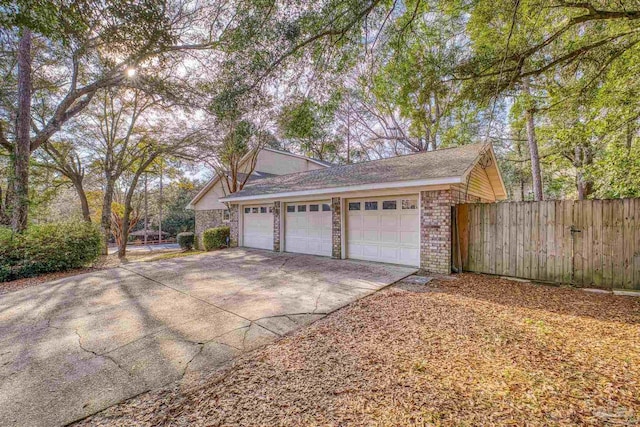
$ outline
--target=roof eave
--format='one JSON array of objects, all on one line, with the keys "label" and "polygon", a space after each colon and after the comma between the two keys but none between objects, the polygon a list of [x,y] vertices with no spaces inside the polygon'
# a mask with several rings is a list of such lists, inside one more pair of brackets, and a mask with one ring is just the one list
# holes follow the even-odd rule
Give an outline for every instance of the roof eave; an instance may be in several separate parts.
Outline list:
[{"label": "roof eave", "polygon": [[430,179],[405,181],[376,183],[338,187],[332,187],[317,189],[286,192],[272,193],[235,197],[231,196],[218,199],[221,202],[234,202],[258,200],[304,196],[308,195],[311,196],[333,194],[339,194],[360,191],[375,190],[394,189],[440,185],[460,184],[464,182],[459,175],[454,177],[434,178]]}]

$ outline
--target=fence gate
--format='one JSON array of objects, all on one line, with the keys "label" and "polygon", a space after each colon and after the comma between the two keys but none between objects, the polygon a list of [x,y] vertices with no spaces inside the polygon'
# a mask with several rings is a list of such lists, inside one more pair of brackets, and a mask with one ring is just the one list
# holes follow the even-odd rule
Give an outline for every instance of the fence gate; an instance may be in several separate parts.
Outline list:
[{"label": "fence gate", "polygon": [[453,253],[453,267],[467,271],[501,275],[558,283],[570,283],[576,286],[625,289],[640,289],[640,198],[612,200],[513,202],[490,204],[459,204],[454,208]]}]

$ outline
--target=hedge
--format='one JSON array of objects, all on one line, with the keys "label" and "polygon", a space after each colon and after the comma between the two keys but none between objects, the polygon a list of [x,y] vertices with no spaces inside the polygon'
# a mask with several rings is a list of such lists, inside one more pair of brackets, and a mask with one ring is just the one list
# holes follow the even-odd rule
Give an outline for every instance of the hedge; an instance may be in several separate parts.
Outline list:
[{"label": "hedge", "polygon": [[66,222],[31,226],[21,234],[15,234],[7,228],[0,228],[0,282],[35,276],[46,273],[66,270],[85,266],[96,260],[100,254],[101,244],[101,235],[97,227],[84,222]]},{"label": "hedge", "polygon": [[194,244],[195,236],[193,232],[185,232],[181,233],[177,233],[177,242],[183,250],[189,250],[193,249]]},{"label": "hedge", "polygon": [[221,226],[205,230],[202,237],[202,242],[205,250],[208,251],[221,248],[227,246],[227,240],[230,235],[230,227]]}]

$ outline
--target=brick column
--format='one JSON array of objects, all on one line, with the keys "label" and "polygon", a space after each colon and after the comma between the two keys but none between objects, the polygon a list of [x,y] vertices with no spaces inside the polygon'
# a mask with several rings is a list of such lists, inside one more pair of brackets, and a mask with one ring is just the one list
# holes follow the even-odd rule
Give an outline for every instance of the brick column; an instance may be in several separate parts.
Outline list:
[{"label": "brick column", "polygon": [[341,239],[341,197],[335,197],[331,199],[332,223],[332,258],[341,259],[342,257],[341,248],[342,250]]},{"label": "brick column", "polygon": [[281,210],[282,202],[278,201],[274,201],[273,212],[273,250],[276,252],[280,252],[281,248],[281,242],[280,238],[281,234],[280,232],[281,220]]},{"label": "brick column", "polygon": [[451,235],[451,208],[454,204],[452,195],[450,190],[440,190],[438,191],[425,191],[421,192],[420,214],[421,239],[420,248],[420,264],[421,268],[427,271],[440,274],[451,274],[451,250],[452,246]]},{"label": "brick column", "polygon": [[230,247],[237,247],[239,243],[239,206],[236,204],[230,204],[230,224],[229,222],[230,229]]}]

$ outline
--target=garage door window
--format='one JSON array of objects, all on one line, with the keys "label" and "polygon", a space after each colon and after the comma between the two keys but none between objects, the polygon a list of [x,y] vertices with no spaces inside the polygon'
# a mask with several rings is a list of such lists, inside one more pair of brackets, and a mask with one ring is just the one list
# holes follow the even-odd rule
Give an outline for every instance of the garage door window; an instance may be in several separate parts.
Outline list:
[{"label": "garage door window", "polygon": [[252,213],[259,213],[259,209],[258,207],[254,207],[253,209],[252,207]]},{"label": "garage door window", "polygon": [[295,206],[292,205],[288,205],[287,208],[287,212],[293,213],[294,211],[295,213]]},{"label": "garage door window", "polygon": [[297,211],[300,212],[306,212],[306,205],[298,205],[297,207]]},{"label": "garage door window", "polygon": [[310,206],[309,204],[309,211],[312,212],[318,212],[319,210],[319,205],[315,204],[311,204]]},{"label": "garage door window", "polygon": [[245,208],[244,210],[245,214],[251,213],[250,212],[250,208]]},{"label": "garage door window", "polygon": [[383,201],[383,210],[396,210],[396,201]]},{"label": "garage door window", "polygon": [[370,202],[365,202],[365,210],[377,210],[378,208],[378,202],[376,201],[368,201]]},{"label": "garage door window", "polygon": [[413,199],[403,199],[402,202],[402,209],[406,210],[409,209],[417,209],[417,200]]},{"label": "garage door window", "polygon": [[352,211],[359,211],[360,209],[360,203],[358,202],[353,202],[349,203],[349,210]]},{"label": "garage door window", "polygon": [[260,207],[260,213],[267,213],[267,208],[265,207]]},{"label": "garage door window", "polygon": [[327,211],[331,211],[331,208],[329,204],[323,204],[322,206],[322,210],[326,212]]}]

